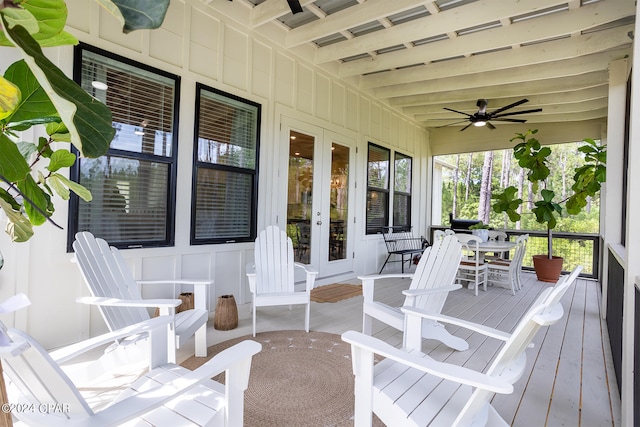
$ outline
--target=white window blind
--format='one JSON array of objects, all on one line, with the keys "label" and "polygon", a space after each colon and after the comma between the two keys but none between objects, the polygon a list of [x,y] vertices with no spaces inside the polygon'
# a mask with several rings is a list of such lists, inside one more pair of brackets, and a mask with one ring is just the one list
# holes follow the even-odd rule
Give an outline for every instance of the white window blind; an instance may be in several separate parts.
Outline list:
[{"label": "white window blind", "polygon": [[393,225],[396,227],[410,227],[411,195],[412,165],[412,158],[403,154],[396,152],[394,155],[394,188],[393,211]]},{"label": "white window blind", "polygon": [[195,186],[193,199],[194,207],[194,215],[192,227],[192,243],[211,243],[249,241],[255,239],[257,171],[258,139],[260,115],[260,105],[198,85],[198,100],[197,109]]},{"label": "white window blind", "polygon": [[161,246],[173,244],[173,223],[175,176],[175,141],[174,118],[177,114],[176,95],[179,77],[88,47],[82,47],[77,52],[81,57],[79,75],[81,86],[95,97],[106,103],[112,112],[113,125],[116,132],[107,155],[97,159],[80,159],[77,177],[78,181],[92,192],[93,200],[88,203],[77,200],[77,231],[89,231],[116,246],[123,247],[145,245]]},{"label": "white window blind", "polygon": [[388,149],[369,143],[368,150],[367,191],[366,234],[374,234],[379,232],[381,228],[388,225],[389,192],[390,152]]}]

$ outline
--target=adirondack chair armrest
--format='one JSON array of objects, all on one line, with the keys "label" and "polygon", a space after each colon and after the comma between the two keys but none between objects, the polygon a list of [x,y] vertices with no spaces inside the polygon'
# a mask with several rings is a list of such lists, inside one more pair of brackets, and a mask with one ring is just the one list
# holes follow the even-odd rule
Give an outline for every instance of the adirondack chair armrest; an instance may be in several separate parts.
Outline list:
[{"label": "adirondack chair armrest", "polygon": [[295,262],[293,267],[304,270],[306,273],[306,282],[305,286],[306,288],[306,292],[310,292],[314,288],[315,280],[318,274],[318,271],[312,268],[310,268],[306,265],[296,262]]},{"label": "adirondack chair armrest", "polygon": [[350,343],[352,347],[354,366],[354,371],[357,375],[356,364],[361,360],[365,360],[366,358],[357,356],[358,351],[378,354],[386,358],[435,376],[448,380],[497,393],[508,394],[513,393],[513,385],[499,378],[490,376],[480,372],[464,367],[436,361],[419,353],[410,353],[392,346],[374,337],[355,331],[348,331],[342,334],[343,341]]},{"label": "adirondack chair armrest", "polygon": [[165,308],[174,308],[178,306],[183,302],[179,299],[155,299],[133,300],[126,300],[114,298],[100,297],[76,297],[76,302],[93,305],[129,307],[135,307],[158,308],[162,309]]},{"label": "adirondack chair armrest", "polygon": [[143,285],[161,285],[165,284],[180,285],[193,285],[194,293],[194,308],[199,309],[207,309],[207,295],[215,282],[212,280],[201,280],[179,279],[171,279],[169,280],[139,280],[135,282],[140,286]]},{"label": "adirondack chair armrest", "polygon": [[256,275],[255,264],[251,263],[246,265],[246,274],[249,285],[250,291],[251,293],[255,293]]},{"label": "adirondack chair armrest", "polygon": [[242,392],[247,388],[252,357],[260,351],[262,347],[259,343],[249,340],[245,340],[221,352],[195,370],[164,384],[130,396],[98,412],[93,416],[72,425],[79,427],[92,427],[121,425],[125,422],[161,406],[180,395],[185,393],[201,383],[226,370],[227,391],[229,390],[228,402],[239,399],[243,399]]},{"label": "adirondack chair armrest", "polygon": [[486,336],[503,341],[507,341],[511,337],[510,333],[505,332],[489,327],[457,318],[440,314],[433,313],[411,307],[402,307],[401,309],[404,314],[410,316],[415,316],[440,322],[462,327],[469,330],[480,333]]},{"label": "adirondack chair armrest", "polygon": [[60,364],[64,363],[89,351],[100,346],[114,342],[115,340],[138,334],[147,333],[156,328],[165,328],[173,321],[171,316],[159,316],[142,322],[111,332],[100,335],[50,352],[49,353],[53,360]]}]

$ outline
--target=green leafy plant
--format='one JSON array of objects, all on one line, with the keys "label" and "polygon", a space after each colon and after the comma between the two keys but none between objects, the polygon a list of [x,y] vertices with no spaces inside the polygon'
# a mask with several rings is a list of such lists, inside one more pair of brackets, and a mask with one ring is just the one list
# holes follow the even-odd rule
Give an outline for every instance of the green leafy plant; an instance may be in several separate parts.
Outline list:
[{"label": "green leafy plant", "polygon": [[[574,169],[574,183],[571,188],[574,192],[564,199],[557,201],[555,192],[547,188],[547,179],[551,173],[549,167],[549,157],[552,152],[551,148],[542,146],[535,136],[538,130],[528,130],[525,134],[518,133],[510,141],[519,141],[513,149],[513,153],[520,166],[525,169],[527,180],[531,182],[533,194],[537,194],[540,188],[541,199],[535,202],[532,211],[538,223],[546,225],[548,234],[548,248],[547,255],[550,260],[553,254],[552,237],[552,230],[557,226],[557,217],[563,215],[563,204],[568,215],[575,215],[581,212],[588,202],[588,197],[593,197],[600,191],[601,185],[606,179],[606,147],[598,144],[592,139],[584,139],[585,144],[578,149],[584,156],[584,165]],[[512,222],[522,219],[518,209],[524,201],[517,197],[518,191],[514,185],[506,188],[503,192],[492,195],[493,202],[492,209],[498,213],[505,212]]]},{"label": "green leafy plant", "polygon": [[491,227],[487,224],[485,224],[481,222],[480,223],[474,224],[470,226],[469,227],[470,230],[484,229],[488,229]]},{"label": "green leafy plant", "polygon": [[[72,191],[86,201],[92,200],[90,192],[61,173],[75,163],[77,157],[68,150],[68,144],[72,144],[83,156],[93,158],[106,154],[115,133],[111,113],[107,106],[91,96],[67,76],[44,55],[41,48],[77,44],[78,40],[64,29],[67,19],[67,8],[64,0],[0,0],[0,46],[10,46],[19,50],[23,58],[8,67],[0,78],[0,208],[5,212],[8,219],[6,231],[15,242],[27,241],[33,234],[33,227],[49,221],[56,225],[51,218],[55,210],[53,200],[56,195],[67,201]],[[95,0],[121,22],[124,32],[159,27],[164,19],[170,0]],[[35,126],[39,127],[35,141],[21,141],[23,132]]]}]

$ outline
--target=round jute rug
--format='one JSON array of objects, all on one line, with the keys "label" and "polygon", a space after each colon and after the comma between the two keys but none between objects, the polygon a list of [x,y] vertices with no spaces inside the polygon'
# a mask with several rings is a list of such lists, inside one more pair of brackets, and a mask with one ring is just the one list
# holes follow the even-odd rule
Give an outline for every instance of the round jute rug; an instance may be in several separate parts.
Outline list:
[{"label": "round jute rug", "polygon": [[[208,348],[207,358],[190,358],[181,364],[189,369],[194,369],[219,352],[245,339],[252,339],[262,344],[262,351],[253,357],[248,389],[245,393],[245,415],[244,422],[246,427],[291,426],[301,427],[326,426],[352,426],[354,410],[354,379],[352,371],[350,345],[342,341],[339,335],[321,332],[287,331],[257,333],[255,338],[248,335],[223,342]],[[217,381],[225,381],[223,375]]]}]

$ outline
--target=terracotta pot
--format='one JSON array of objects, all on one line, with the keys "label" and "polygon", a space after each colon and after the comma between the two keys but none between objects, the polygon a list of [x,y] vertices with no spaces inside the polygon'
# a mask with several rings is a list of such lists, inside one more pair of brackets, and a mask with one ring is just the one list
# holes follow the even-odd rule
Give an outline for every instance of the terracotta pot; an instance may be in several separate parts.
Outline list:
[{"label": "terracotta pot", "polygon": [[536,274],[539,281],[554,283],[558,281],[562,270],[563,258],[561,257],[554,256],[549,260],[547,255],[533,255],[533,263]]}]

